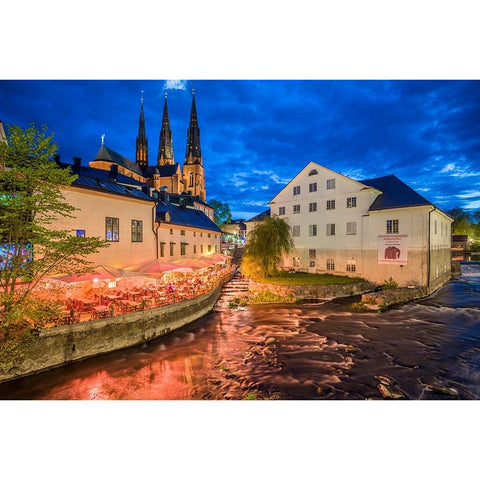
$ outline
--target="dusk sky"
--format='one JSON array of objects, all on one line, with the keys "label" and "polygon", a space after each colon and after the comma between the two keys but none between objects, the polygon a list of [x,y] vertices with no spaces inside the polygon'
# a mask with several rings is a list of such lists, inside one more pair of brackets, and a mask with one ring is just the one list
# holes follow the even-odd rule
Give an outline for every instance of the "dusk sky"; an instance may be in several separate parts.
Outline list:
[{"label": "dusk sky", "polygon": [[167,90],[175,160],[183,164],[192,93],[195,88],[208,200],[215,199],[229,203],[234,218],[250,218],[266,209],[270,200],[311,160],[357,180],[394,174],[442,209],[461,207],[472,211],[480,210],[480,81],[404,81],[229,80],[169,81],[140,80],[66,81],[0,80],[0,119],[6,124],[45,124],[54,132],[62,161],[71,162],[73,156],[81,157],[84,164],[93,159],[101,145],[101,135],[105,134],[105,145],[134,161],[140,102],[140,90],[144,91],[146,130],[149,146],[149,164],[155,164],[163,109],[164,90]]}]

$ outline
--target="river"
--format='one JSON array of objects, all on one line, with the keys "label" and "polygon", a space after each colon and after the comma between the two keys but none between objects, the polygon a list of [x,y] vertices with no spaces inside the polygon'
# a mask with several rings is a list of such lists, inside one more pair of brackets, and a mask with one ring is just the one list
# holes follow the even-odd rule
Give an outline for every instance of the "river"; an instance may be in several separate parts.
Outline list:
[{"label": "river", "polygon": [[355,312],[348,307],[352,299],[301,305],[276,304],[249,306],[242,310],[222,309],[211,313],[185,328],[145,345],[94,358],[0,385],[0,399],[71,399],[128,400],[168,399],[382,399],[381,384],[405,399],[480,399],[480,264],[462,264],[462,276],[450,282],[428,299],[378,313]]}]

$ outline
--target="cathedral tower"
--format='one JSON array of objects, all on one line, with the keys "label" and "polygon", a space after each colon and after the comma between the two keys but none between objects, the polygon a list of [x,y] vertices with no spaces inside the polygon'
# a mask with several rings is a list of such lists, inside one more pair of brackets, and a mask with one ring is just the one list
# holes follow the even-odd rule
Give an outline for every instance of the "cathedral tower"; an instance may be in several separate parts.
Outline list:
[{"label": "cathedral tower", "polygon": [[136,164],[140,167],[146,167],[148,164],[148,142],[146,137],[145,128],[145,124],[143,102],[143,92],[142,90],[141,101],[141,106],[139,122],[139,128],[138,135],[136,141]]},{"label": "cathedral tower", "polygon": [[187,142],[185,160],[183,167],[183,179],[185,191],[199,197],[204,201],[206,200],[205,184],[204,169],[202,163],[202,158],[200,142],[200,130],[198,126],[195,98],[195,91],[193,90],[191,113],[189,127],[187,133]]},{"label": "cathedral tower", "polygon": [[169,164],[173,165],[175,163],[174,160],[172,140],[172,135],[169,122],[168,108],[167,103],[167,92],[165,92],[165,97],[163,115],[162,125],[160,133],[159,146],[158,152],[157,163],[160,166]]}]

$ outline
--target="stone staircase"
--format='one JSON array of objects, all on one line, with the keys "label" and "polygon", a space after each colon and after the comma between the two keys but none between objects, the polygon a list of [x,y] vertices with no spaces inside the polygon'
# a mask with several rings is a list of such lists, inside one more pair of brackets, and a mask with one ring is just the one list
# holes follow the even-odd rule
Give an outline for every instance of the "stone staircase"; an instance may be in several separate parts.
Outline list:
[{"label": "stone staircase", "polygon": [[249,292],[249,280],[244,278],[242,275],[236,275],[235,277],[223,286],[221,294],[213,310],[214,311],[219,311],[223,310],[228,307],[230,301],[245,294]]}]

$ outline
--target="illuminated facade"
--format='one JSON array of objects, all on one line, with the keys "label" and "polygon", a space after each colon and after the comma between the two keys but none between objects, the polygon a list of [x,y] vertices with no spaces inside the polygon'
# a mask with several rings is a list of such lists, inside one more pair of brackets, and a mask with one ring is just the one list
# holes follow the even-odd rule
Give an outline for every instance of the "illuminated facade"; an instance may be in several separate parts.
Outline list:
[{"label": "illuminated facade", "polygon": [[452,219],[393,175],[360,181],[354,180],[311,161],[270,201],[271,213],[285,219],[291,226],[295,249],[293,254],[284,259],[283,267],[297,270],[358,276],[380,284],[391,277],[401,286],[413,285],[422,286],[440,286],[449,280],[451,275],[451,227]]}]

